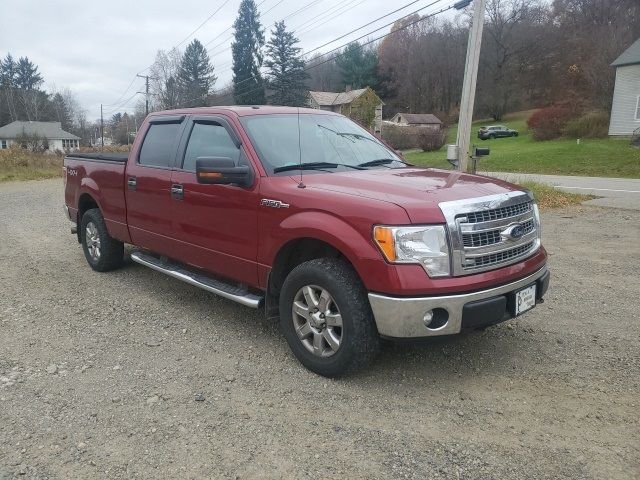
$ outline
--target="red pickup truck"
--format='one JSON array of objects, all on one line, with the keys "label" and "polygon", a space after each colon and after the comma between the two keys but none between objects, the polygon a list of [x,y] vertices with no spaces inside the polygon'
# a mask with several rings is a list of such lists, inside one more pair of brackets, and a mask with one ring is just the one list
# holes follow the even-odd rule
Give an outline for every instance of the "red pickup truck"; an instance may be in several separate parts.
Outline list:
[{"label": "red pickup truck", "polygon": [[263,307],[268,317],[279,318],[282,331],[296,357],[311,371],[333,377],[368,363],[378,351],[381,338],[395,339],[446,335],[494,324],[520,315],[540,302],[550,283],[537,206],[530,192],[496,179],[443,170],[418,168],[404,162],[394,151],[346,117],[331,112],[284,107],[250,106],[200,108],[153,113],[146,118],[128,156],[105,154],[72,154],[65,158],[65,210],[90,266],[101,273],[118,267],[123,262],[124,244],[134,245],[131,260],[254,309]]}]

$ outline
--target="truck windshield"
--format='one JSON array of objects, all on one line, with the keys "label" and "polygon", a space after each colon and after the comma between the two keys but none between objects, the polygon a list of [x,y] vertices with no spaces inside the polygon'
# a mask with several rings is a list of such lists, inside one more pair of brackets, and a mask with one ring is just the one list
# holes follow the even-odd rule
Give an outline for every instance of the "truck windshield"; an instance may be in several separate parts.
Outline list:
[{"label": "truck windshield", "polygon": [[[371,168],[404,168],[404,162],[390,149],[364,129],[345,117],[333,115],[304,113],[299,116],[294,114],[257,115],[243,118],[242,122],[265,168],[270,174],[295,170],[301,162],[305,170],[318,170],[323,172],[353,170]],[[298,136],[298,124],[300,132]]]}]

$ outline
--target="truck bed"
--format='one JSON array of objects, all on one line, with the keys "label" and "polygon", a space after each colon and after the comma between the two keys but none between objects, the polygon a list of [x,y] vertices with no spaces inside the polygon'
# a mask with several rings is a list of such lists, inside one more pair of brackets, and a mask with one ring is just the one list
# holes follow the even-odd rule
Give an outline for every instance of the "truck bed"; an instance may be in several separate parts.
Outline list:
[{"label": "truck bed", "polygon": [[65,204],[69,206],[70,217],[79,223],[81,219],[77,217],[78,207],[81,203],[81,197],[85,194],[94,200],[100,209],[111,236],[125,242],[130,241],[126,220],[125,185],[125,172],[128,153],[111,153],[97,152],[95,153],[80,153],[67,155],[64,160],[65,172]]}]

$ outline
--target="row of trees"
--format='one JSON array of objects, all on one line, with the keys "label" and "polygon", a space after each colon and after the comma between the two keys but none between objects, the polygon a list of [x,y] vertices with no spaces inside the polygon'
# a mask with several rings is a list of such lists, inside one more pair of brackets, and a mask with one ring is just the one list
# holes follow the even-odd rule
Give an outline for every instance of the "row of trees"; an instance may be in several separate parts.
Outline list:
[{"label": "row of trees", "polygon": [[44,79],[37,66],[26,56],[16,60],[9,52],[0,62],[0,126],[19,120],[28,121],[57,121],[62,124],[62,128],[88,140],[90,129],[86,117],[86,113],[80,106],[74,94],[68,89],[51,88],[49,92],[43,89]]},{"label": "row of trees", "polygon": [[[636,0],[555,0],[551,3],[541,0],[488,0],[486,14],[476,98],[476,115],[500,119],[506,112],[560,103],[570,103],[584,110],[609,110],[613,90],[615,70],[609,64],[640,35],[640,3]],[[461,15],[453,20],[428,19],[415,23],[419,16],[409,17],[397,22],[391,29],[397,33],[389,35],[368,52],[375,65],[365,84],[373,86],[385,102],[385,115],[389,116],[399,112],[431,112],[454,122],[457,115],[462,83],[470,17]],[[365,67],[364,55],[351,55],[357,48],[349,46],[338,56],[327,58],[319,55],[309,60],[307,66],[319,66],[310,71],[310,89],[337,90],[348,84],[363,86],[351,73]],[[348,72],[343,64],[345,58],[350,58]]]}]

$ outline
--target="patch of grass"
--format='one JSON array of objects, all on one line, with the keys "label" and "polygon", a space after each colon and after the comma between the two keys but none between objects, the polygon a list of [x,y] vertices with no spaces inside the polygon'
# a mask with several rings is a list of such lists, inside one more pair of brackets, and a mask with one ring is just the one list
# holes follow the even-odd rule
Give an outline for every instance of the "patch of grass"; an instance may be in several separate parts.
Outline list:
[{"label": "patch of grass", "polygon": [[35,180],[58,177],[62,175],[63,154],[47,154],[30,152],[26,150],[18,148],[11,148],[4,150],[0,150],[0,182],[6,181]]},{"label": "patch of grass", "polygon": [[525,182],[520,184],[532,191],[534,197],[540,208],[544,210],[554,208],[560,208],[578,204],[597,197],[592,195],[588,195],[565,192],[557,189],[549,185],[532,182]]},{"label": "patch of grass", "polygon": [[[486,120],[473,122],[472,131],[472,144],[491,147],[491,154],[479,160],[477,171],[531,173],[565,175],[640,178],[640,149],[630,145],[629,140],[619,139],[586,139],[577,144],[576,140],[566,138],[547,141],[534,141],[527,130],[526,119],[530,112],[522,112],[505,117],[501,122]],[[446,147],[437,151],[431,152],[412,151],[405,154],[406,160],[417,165],[441,168],[453,168],[445,159]],[[519,137],[504,138],[482,141],[477,138],[477,130],[481,126],[491,124],[504,124],[519,131]],[[455,143],[457,132],[457,124],[449,129],[446,143]]]}]

